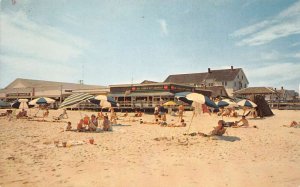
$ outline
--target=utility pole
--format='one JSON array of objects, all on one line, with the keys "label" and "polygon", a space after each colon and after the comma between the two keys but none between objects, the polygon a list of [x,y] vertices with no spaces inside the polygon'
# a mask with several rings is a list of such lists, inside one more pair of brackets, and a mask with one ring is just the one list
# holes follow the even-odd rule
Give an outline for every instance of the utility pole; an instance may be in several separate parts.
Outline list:
[{"label": "utility pole", "polygon": [[62,102],[62,90],[63,86],[61,84],[60,87],[60,92],[61,90],[60,97],[60,105]]}]

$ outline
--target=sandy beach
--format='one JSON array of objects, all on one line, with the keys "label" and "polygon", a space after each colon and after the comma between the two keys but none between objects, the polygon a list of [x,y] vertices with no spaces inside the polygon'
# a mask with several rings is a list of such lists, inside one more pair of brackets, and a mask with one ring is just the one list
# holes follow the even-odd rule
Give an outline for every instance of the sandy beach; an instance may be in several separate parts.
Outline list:
[{"label": "sandy beach", "polygon": [[[300,111],[285,111],[273,110],[275,116],[262,119],[249,119],[250,125],[255,125],[259,128],[228,128],[224,137],[217,139],[198,136],[183,136],[188,127],[174,128],[143,124],[136,122],[128,122],[118,121],[123,126],[113,126],[113,132],[89,133],[67,132],[62,130],[66,127],[66,123],[29,121],[25,119],[18,119],[9,121],[4,117],[0,117],[0,186],[4,187],[9,186],[250,186],[300,186],[300,128],[282,127],[294,120],[299,121]],[[189,132],[200,132],[209,133],[221,117],[214,115],[203,114],[194,118]],[[68,111],[69,119],[72,123],[73,129],[80,118],[80,111]],[[53,144],[55,140],[66,141],[70,144],[76,142],[81,144],[68,147],[57,147]],[[53,116],[57,116],[63,111],[59,110],[50,110],[50,115],[46,120],[51,121]],[[192,112],[185,112],[186,123],[190,123]],[[154,117],[146,114],[142,117],[144,121],[152,121]],[[95,139],[94,145],[86,142],[91,136]],[[81,115],[90,115],[96,112],[81,111]],[[178,118],[168,116],[168,122],[177,121]],[[227,121],[236,121],[236,118],[223,118]]]}]

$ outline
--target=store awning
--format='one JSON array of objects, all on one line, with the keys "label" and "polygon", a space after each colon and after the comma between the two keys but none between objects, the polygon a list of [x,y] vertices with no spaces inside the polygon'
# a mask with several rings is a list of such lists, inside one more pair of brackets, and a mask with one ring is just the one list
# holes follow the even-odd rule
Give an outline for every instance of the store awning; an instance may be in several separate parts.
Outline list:
[{"label": "store awning", "polygon": [[[174,96],[174,94],[170,92],[151,92],[143,93],[136,92],[126,95],[126,97],[140,97],[155,96]],[[109,96],[114,97],[124,97],[125,94],[109,94]]]}]

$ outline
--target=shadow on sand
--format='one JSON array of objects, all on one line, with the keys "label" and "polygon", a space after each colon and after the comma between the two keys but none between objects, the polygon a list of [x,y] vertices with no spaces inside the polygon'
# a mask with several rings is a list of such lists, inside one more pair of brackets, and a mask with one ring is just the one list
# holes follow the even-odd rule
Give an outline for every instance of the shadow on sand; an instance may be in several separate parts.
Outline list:
[{"label": "shadow on sand", "polygon": [[239,137],[233,136],[215,136],[210,139],[216,140],[220,140],[232,142],[236,141],[240,141],[241,139]]}]

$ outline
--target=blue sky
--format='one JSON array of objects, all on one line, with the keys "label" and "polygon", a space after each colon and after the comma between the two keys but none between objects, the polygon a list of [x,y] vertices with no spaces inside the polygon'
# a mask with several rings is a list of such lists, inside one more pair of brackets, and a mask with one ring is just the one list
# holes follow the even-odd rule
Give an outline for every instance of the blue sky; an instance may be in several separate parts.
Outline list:
[{"label": "blue sky", "polygon": [[209,67],[213,69],[229,68],[231,65],[243,68],[250,82],[250,86],[261,86],[282,87],[299,90],[300,76],[300,1],[292,0],[204,0],[198,1],[172,0],[138,0],[125,1],[121,0],[45,0],[41,1],[27,0],[0,0],[1,4],[0,59],[0,87],[4,87],[16,78],[25,78],[67,82],[77,82],[83,78],[85,84],[106,85],[124,83],[139,82],[145,79],[157,81],[162,81],[170,74],[204,72]]}]

